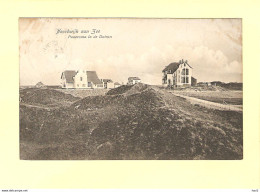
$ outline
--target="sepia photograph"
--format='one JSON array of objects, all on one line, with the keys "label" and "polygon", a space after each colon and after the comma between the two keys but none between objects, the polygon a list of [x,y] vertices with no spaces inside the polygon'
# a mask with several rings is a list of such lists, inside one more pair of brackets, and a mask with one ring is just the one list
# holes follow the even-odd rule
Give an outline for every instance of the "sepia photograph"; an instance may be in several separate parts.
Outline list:
[{"label": "sepia photograph", "polygon": [[20,160],[27,160],[243,160],[243,72],[242,49],[242,19],[236,18],[194,19],[152,18],[19,18],[19,132]]}]

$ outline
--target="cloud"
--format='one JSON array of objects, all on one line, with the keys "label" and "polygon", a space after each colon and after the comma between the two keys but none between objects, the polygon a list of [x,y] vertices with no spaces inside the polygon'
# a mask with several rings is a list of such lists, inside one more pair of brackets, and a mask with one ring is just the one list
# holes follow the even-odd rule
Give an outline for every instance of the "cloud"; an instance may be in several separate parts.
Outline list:
[{"label": "cloud", "polygon": [[[241,20],[231,19],[215,19],[211,20],[203,19],[186,19],[146,20],[140,20],[133,22],[133,20],[86,20],[82,19],[76,20],[71,20],[53,19],[43,19],[39,20],[35,19],[25,23],[21,30],[20,39],[20,72],[21,84],[36,84],[39,80],[46,84],[60,84],[60,75],[62,71],[71,69],[75,70],[80,69],[92,70],[97,71],[100,78],[110,78],[115,81],[126,82],[129,76],[139,76],[143,82],[151,84],[161,84],[162,69],[171,62],[177,62],[181,59],[188,60],[193,69],[193,75],[200,81],[211,81],[215,80],[226,81],[242,81],[241,32]],[[66,35],[55,35],[56,28],[66,28],[70,27],[81,28],[87,24],[97,26],[107,33],[113,35],[113,39],[105,40],[71,40],[65,39]]]},{"label": "cloud", "polygon": [[[161,49],[154,46],[148,50],[140,54],[134,54],[128,53],[110,57],[103,59],[98,59],[86,62],[81,59],[74,59],[69,62],[65,54],[59,54],[57,58],[53,57],[47,57],[40,59],[36,57],[29,60],[25,57],[23,57],[23,63],[31,63],[28,65],[22,65],[23,68],[21,76],[34,80],[33,85],[39,81],[43,81],[47,84],[59,84],[60,79],[58,74],[65,70],[71,70],[84,69],[97,71],[100,78],[110,78],[116,81],[127,83],[127,78],[131,76],[137,76],[141,78],[144,83],[153,84],[161,84],[161,72],[165,66],[172,62],[177,62],[182,59],[187,60],[193,68],[193,76],[199,80],[197,81],[212,81],[216,80],[225,81],[242,81],[242,64],[236,60],[230,61],[226,55],[220,50],[214,50],[204,46],[191,47],[183,46],[176,47],[169,45],[167,45]],[[53,65],[44,65],[44,61],[49,63],[53,63]],[[41,70],[41,74],[38,74],[39,66]],[[232,74],[232,78],[226,75],[228,74]]]},{"label": "cloud", "polygon": [[226,74],[232,74],[232,79],[228,78],[229,81],[241,81],[242,68],[242,64],[235,60],[230,62],[226,55],[220,50],[214,50],[204,46],[194,47],[195,48],[187,47],[180,47],[174,48],[173,46],[167,45],[161,50],[155,47],[153,47],[145,52],[141,54],[137,55],[130,54],[130,53],[118,56],[119,57],[113,56],[103,60],[98,60],[91,63],[91,65],[86,65],[86,69],[96,70],[102,78],[111,78],[115,80],[115,81],[126,82],[129,76],[139,76],[145,83],[152,84],[161,84],[161,72],[165,66],[172,62],[177,62],[182,59],[187,60],[193,68],[193,73],[196,78],[200,81],[212,81],[216,80],[225,81]]}]

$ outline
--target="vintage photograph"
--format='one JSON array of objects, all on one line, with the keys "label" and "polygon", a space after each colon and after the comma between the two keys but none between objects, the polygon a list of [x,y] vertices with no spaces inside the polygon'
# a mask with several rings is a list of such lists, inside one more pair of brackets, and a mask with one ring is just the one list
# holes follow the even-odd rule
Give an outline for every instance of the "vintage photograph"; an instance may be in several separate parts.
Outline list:
[{"label": "vintage photograph", "polygon": [[19,119],[20,159],[25,160],[243,160],[243,78],[242,45],[242,19],[180,19],[140,18],[19,18],[19,67],[20,71],[19,98]]}]

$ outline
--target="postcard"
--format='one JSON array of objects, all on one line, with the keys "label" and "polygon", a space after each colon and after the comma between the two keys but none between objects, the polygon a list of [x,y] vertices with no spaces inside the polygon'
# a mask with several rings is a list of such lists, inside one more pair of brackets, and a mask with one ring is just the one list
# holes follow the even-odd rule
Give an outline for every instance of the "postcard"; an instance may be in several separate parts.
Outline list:
[{"label": "postcard", "polygon": [[19,18],[19,64],[20,68],[19,109],[20,159],[25,160],[243,160],[243,83],[242,40],[242,19],[191,19],[127,18]]}]

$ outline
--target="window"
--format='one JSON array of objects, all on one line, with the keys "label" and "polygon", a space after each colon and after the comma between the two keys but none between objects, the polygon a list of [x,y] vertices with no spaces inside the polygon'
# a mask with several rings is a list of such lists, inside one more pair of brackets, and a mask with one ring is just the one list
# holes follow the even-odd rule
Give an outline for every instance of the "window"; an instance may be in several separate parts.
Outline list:
[{"label": "window", "polygon": [[171,84],[171,80],[169,78],[168,80],[168,84],[170,85]]},{"label": "window", "polygon": [[88,87],[92,87],[92,86],[91,82],[88,82]]},{"label": "window", "polygon": [[79,84],[77,84],[77,87],[79,87]]},{"label": "window", "polygon": [[189,69],[186,69],[186,75],[189,75]]},{"label": "window", "polygon": [[180,74],[185,75],[185,69],[182,69],[182,73]]},{"label": "window", "polygon": [[80,81],[84,80],[82,79],[84,78],[80,77]]},{"label": "window", "polygon": [[181,83],[184,83],[189,84],[189,69],[185,68],[183,70],[182,68],[181,77]]}]

